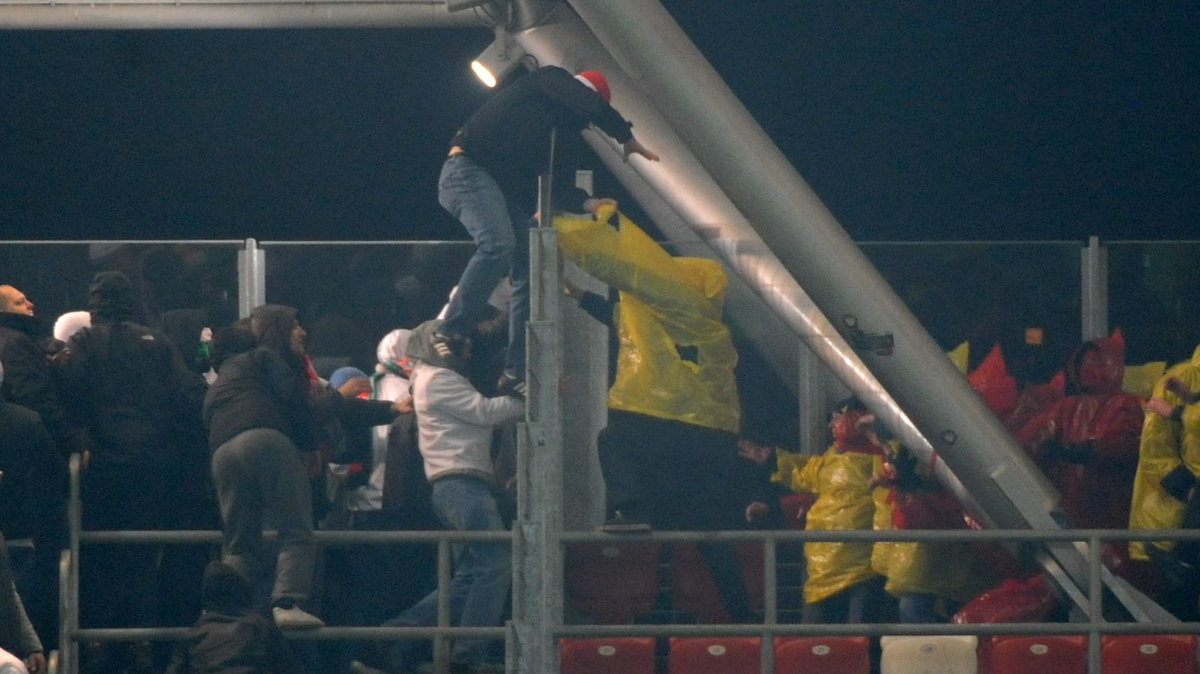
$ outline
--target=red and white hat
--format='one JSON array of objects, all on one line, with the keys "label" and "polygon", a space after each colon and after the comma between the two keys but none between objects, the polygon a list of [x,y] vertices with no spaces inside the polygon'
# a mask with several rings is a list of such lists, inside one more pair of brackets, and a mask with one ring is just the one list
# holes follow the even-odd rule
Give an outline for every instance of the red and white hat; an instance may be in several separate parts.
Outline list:
[{"label": "red and white hat", "polygon": [[606,78],[600,71],[594,70],[586,70],[577,74],[575,78],[583,83],[602,97],[607,102],[611,102],[611,92]]}]

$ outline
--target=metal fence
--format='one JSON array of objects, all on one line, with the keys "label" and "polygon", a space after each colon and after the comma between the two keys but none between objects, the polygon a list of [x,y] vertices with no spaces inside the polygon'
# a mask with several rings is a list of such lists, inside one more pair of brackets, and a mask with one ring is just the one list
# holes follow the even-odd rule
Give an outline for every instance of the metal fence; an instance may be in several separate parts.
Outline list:
[{"label": "metal fence", "polygon": [[[1099,541],[1200,538],[1196,531],[851,531],[655,532],[637,540],[662,543],[760,541],[763,545],[764,608],[761,625],[565,625],[562,567],[565,545],[613,538],[565,525],[563,489],[567,436],[562,386],[565,342],[561,285],[562,270],[552,230],[541,229],[533,240],[535,280],[529,333],[531,374],[528,416],[518,435],[519,512],[511,533],[319,531],[318,545],[420,543],[439,546],[438,585],[444,592],[438,627],[325,627],[300,636],[313,640],[433,638],[437,671],[448,667],[448,639],[465,636],[505,637],[509,672],[545,674],[558,671],[559,639],[587,635],[751,635],[763,637],[761,671],[774,671],[772,638],[790,635],[1088,634],[1090,672],[1100,672],[1099,636],[1112,633],[1198,633],[1198,623],[1116,623],[1104,621]],[[208,301],[236,316],[265,301],[295,304],[306,310],[309,323],[336,312],[356,311],[360,302],[378,307],[378,296],[353,296],[364,289],[386,289],[392,305],[367,332],[421,321],[446,296],[460,266],[471,251],[466,244],[442,242],[301,243],[245,241],[10,243],[0,248],[11,281],[40,303],[41,313],[81,308],[88,277],[98,269],[129,269],[139,290],[144,321],[153,322],[165,312]],[[779,622],[776,552],[779,545],[826,540],[865,541],[1069,541],[1085,546],[1090,566],[1089,614],[1072,623],[979,625],[816,625]],[[1006,329],[1040,327],[1055,334],[1073,333],[1072,343],[1088,331],[1120,323],[1132,344],[1143,330],[1162,341],[1160,325],[1173,326],[1159,358],[1173,361],[1198,342],[1196,269],[1180,251],[1196,250],[1197,242],[1104,244],[1092,242],[1048,244],[1049,255],[1030,255],[1028,243],[1001,257],[1011,279],[989,302],[1019,306],[1032,301],[1042,313],[1008,323]],[[967,330],[977,298],[961,286],[986,287],[990,266],[977,261],[999,253],[992,244],[936,244],[915,259],[911,247],[863,244],[907,300],[919,318],[949,335]],[[79,524],[79,462],[73,459],[69,549],[63,556],[59,672],[77,673],[80,641],[177,640],[185,634],[181,628],[80,629],[78,557],[82,546],[105,543],[158,544],[217,543],[218,531],[84,532]],[[451,627],[447,606],[451,542],[480,539],[511,541],[515,558],[513,620],[504,628]],[[379,276],[366,273],[396,256],[408,261]],[[936,252],[953,252],[940,273],[928,260],[940,259]],[[975,270],[981,277],[963,280],[962,270]],[[1114,277],[1114,268],[1141,270]],[[587,519],[566,514],[574,523]]]}]

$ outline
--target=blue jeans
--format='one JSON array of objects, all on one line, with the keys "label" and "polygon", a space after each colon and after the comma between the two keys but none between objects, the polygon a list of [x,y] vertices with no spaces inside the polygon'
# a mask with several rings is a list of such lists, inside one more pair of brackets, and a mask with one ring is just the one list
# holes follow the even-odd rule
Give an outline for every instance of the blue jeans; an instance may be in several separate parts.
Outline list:
[{"label": "blue jeans", "polygon": [[438,185],[438,200],[445,210],[458,219],[471,236],[477,247],[460,278],[456,295],[451,302],[441,330],[447,335],[466,336],[471,334],[492,293],[505,275],[510,275],[513,287],[513,296],[510,307],[509,342],[506,369],[524,378],[524,333],[529,311],[528,298],[528,214],[520,211],[508,200],[497,182],[485,169],[462,153],[448,158],[443,164]]},{"label": "blue jeans", "polygon": [[[501,626],[511,581],[511,555],[507,543],[470,542],[452,545],[454,571],[451,581],[450,609],[452,622],[459,626]],[[446,527],[459,531],[501,531],[505,529],[490,487],[480,479],[467,476],[449,476],[432,483],[432,503],[436,514]],[[437,606],[438,594],[435,590],[397,616],[385,622],[385,626],[431,626],[437,624]],[[476,665],[486,659],[494,641],[486,639],[460,639],[454,643],[453,660]]]}]

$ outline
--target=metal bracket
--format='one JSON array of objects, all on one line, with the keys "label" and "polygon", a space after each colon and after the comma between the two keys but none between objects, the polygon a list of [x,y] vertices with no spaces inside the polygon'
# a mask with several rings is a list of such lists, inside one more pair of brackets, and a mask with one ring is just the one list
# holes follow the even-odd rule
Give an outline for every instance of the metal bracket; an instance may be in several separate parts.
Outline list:
[{"label": "metal bracket", "polygon": [[894,350],[894,338],[892,333],[882,333],[872,334],[864,332],[859,328],[857,316],[846,314],[841,317],[843,328],[840,332],[854,350],[871,352],[878,356],[887,356],[892,354]]}]

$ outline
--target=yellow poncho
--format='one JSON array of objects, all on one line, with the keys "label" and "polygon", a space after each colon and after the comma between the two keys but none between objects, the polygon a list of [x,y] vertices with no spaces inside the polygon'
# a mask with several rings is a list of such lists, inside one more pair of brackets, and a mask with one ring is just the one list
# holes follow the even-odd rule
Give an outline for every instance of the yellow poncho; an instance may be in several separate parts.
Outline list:
[{"label": "yellow poncho", "polygon": [[[1129,528],[1134,529],[1172,529],[1181,526],[1185,504],[1166,492],[1160,484],[1161,479],[1179,465],[1186,465],[1193,474],[1200,475],[1200,405],[1193,404],[1185,407],[1182,419],[1178,422],[1150,412],[1145,415],[1139,449],[1139,461],[1134,481]],[[1152,397],[1160,398],[1178,406],[1181,402],[1180,398],[1166,390],[1166,381],[1173,376],[1179,378],[1193,391],[1200,390],[1200,347],[1197,347],[1190,361],[1185,361],[1169,368],[1154,386]],[[1148,560],[1144,542],[1130,543],[1130,555],[1133,559]],[[1163,541],[1155,544],[1165,549],[1172,549],[1174,542]]]},{"label": "yellow poncho", "polygon": [[740,431],[740,409],[734,373],[738,355],[721,315],[726,278],[719,262],[702,258],[672,257],[625,216],[619,214],[619,229],[606,223],[613,215],[612,207],[601,210],[597,219],[580,216],[559,216],[553,220],[563,255],[602,282],[620,291],[616,320],[620,347],[616,380],[609,392],[608,407],[735,433]]}]

